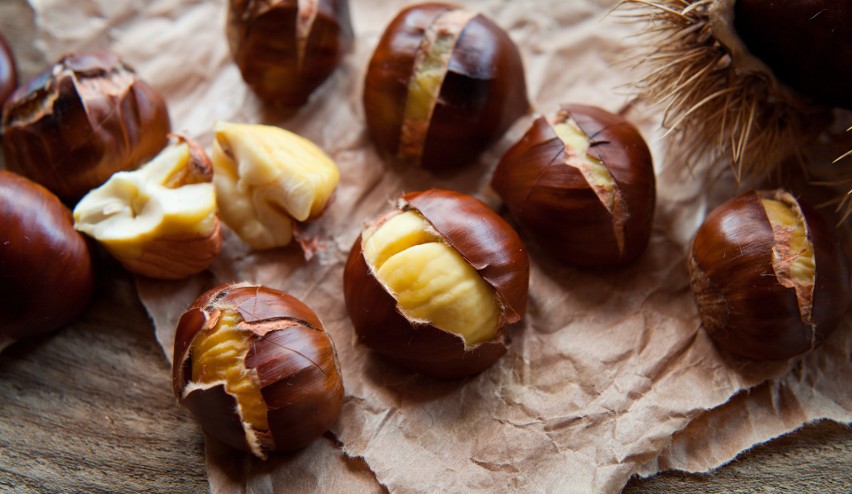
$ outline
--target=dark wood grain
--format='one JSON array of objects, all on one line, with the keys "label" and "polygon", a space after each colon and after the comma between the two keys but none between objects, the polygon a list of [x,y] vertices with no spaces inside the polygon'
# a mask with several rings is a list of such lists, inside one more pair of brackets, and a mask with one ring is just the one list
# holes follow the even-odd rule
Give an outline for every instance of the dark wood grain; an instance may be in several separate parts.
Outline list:
[{"label": "dark wood grain", "polygon": [[[114,265],[101,274],[95,302],[78,321],[54,335],[13,345],[0,355],[0,491],[31,492],[206,492],[208,488],[201,431],[175,402],[171,392],[170,368],[154,338],[153,328],[137,298],[132,278]],[[848,492],[852,483],[852,428],[824,421],[758,447],[710,475],[697,475],[669,472],[647,479],[632,479],[624,493],[783,492]],[[32,14],[25,0],[0,1],[0,31],[8,38],[16,54],[23,80],[35,74],[46,61],[33,45],[34,33]]]}]

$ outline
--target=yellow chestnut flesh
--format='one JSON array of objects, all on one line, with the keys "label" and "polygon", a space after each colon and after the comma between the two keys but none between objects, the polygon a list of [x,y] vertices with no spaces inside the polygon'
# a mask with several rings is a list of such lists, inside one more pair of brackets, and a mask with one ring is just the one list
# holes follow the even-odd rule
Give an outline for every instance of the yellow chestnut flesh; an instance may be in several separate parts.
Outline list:
[{"label": "yellow chestnut flesh", "polygon": [[784,286],[795,289],[804,319],[809,319],[812,308],[815,276],[814,249],[807,236],[807,229],[802,215],[795,203],[784,202],[778,199],[763,197],[761,203],[766,213],[770,223],[775,241],[773,248],[773,268],[779,282]]},{"label": "yellow chestnut flesh", "polygon": [[474,268],[451,247],[445,243],[424,218],[416,212],[409,210],[392,217],[372,231],[365,231],[361,241],[364,257],[377,279],[397,301],[399,309],[410,321],[430,324],[463,337],[468,347],[493,339],[498,329],[500,310],[494,290],[479,275]]},{"label": "yellow chestnut flesh", "polygon": [[228,123],[217,123],[212,157],[215,184],[222,218],[247,244],[258,249],[274,248],[289,244],[293,236],[293,223],[315,218],[323,212],[339,181],[339,173],[335,164],[322,150],[310,141],[278,127]]},{"label": "yellow chestnut flesh", "polygon": [[192,362],[192,382],[201,384],[225,383],[225,390],[237,400],[239,418],[256,431],[268,431],[267,408],[261,394],[260,387],[252,378],[250,372],[245,365],[245,359],[250,347],[249,342],[250,331],[236,327],[243,320],[236,311],[224,310],[221,314],[219,321],[209,332],[203,333],[194,339],[190,351]]}]

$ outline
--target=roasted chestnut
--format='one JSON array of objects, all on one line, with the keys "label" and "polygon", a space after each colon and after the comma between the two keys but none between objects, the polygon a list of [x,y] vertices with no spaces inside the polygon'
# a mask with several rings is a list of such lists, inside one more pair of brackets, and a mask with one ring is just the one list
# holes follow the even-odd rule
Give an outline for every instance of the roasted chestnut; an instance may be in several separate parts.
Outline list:
[{"label": "roasted chestnut", "polygon": [[622,117],[595,107],[579,105],[564,105],[552,120],[540,116],[519,142],[507,151],[494,172],[491,185],[504,201],[510,213],[526,232],[558,259],[576,266],[608,266],[628,263],[640,256],[648,244],[655,207],[655,177],[650,151],[637,129]]},{"label": "roasted chestnut", "polygon": [[435,189],[402,195],[391,212],[366,226],[352,247],[344,272],[344,296],[347,309],[360,343],[410,369],[438,377],[461,377],[476,374],[493,364],[506,350],[504,325],[519,321],[526,309],[529,278],[529,264],[525,247],[511,226],[479,200],[457,192]]},{"label": "roasted chestnut", "polygon": [[245,81],[262,100],[275,105],[291,107],[304,104],[312,92],[330,76],[352,45],[353,37],[348,0],[270,0],[262,2],[251,0],[229,0],[227,35],[232,53]]},{"label": "roasted chestnut", "polygon": [[174,394],[209,434],[232,447],[265,459],[270,452],[294,450],[307,446],[335,423],[341,411],[344,391],[333,343],[316,314],[306,305],[291,295],[267,287],[242,283],[217,286],[201,295],[180,318],[175,336],[173,376]]},{"label": "roasted chestnut", "polygon": [[17,87],[18,80],[16,67],[13,53],[4,37],[0,33],[0,114],[2,114],[2,108],[5,101],[14,91]]},{"label": "roasted chestnut", "polygon": [[138,79],[135,73],[114,54],[105,52],[65,55],[54,65],[15,92],[5,105],[2,122],[3,148],[7,167],[42,184],[64,200],[75,201],[91,189],[100,185],[116,171],[135,168],[159,152],[167,143],[170,124],[165,101],[150,86]]},{"label": "roasted chestnut", "polygon": [[401,11],[386,29],[377,46],[368,67],[363,96],[367,125],[379,148],[394,161],[418,165],[431,170],[453,169],[471,163],[491,141],[504,133],[515,120],[526,113],[529,107],[523,66],[517,47],[502,29],[484,16],[460,7],[438,3],[426,3],[411,6]]},{"label": "roasted chestnut", "polygon": [[718,346],[731,354],[755,360],[785,359],[802,354],[816,347],[834,330],[851,303],[849,264],[832,231],[815,212],[783,190],[746,192],[723,204],[710,213],[695,235],[689,265],[691,284],[705,329]]},{"label": "roasted chestnut", "polygon": [[117,172],[98,188],[92,190],[78,202],[73,212],[75,229],[87,234],[103,245],[128,271],[148,277],[163,279],[180,279],[202,272],[219,256],[221,244],[221,231],[212,179],[213,172],[210,160],[200,145],[184,136],[174,135],[174,141],[152,160],[136,170]]},{"label": "roasted chestnut", "polygon": [[257,250],[286,246],[292,241],[296,223],[318,218],[325,210],[332,198],[339,180],[339,172],[333,160],[311,141],[286,130],[273,126],[219,122],[215,129],[215,139],[211,157],[214,169],[214,183],[222,219],[248,244]]},{"label": "roasted chestnut", "polygon": [[58,329],[75,319],[87,306],[92,294],[94,273],[88,245],[83,237],[73,229],[71,212],[47,189],[21,176],[0,169],[0,302],[0,350],[13,342],[25,337],[38,335]]}]

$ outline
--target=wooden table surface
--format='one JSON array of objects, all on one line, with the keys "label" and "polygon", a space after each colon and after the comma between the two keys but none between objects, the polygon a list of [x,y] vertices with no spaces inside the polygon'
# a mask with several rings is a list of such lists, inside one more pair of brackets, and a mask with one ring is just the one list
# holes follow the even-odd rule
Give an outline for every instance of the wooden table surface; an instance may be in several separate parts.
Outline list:
[{"label": "wooden table surface", "polygon": [[[172,398],[169,366],[154,338],[152,325],[138,300],[132,278],[107,259],[100,259],[97,297],[81,318],[66,328],[45,338],[20,342],[0,354],[0,489],[21,492],[202,492],[208,491],[201,431]],[[632,479],[623,492],[852,492],[852,428],[824,421],[756,448],[710,475],[696,475],[670,472],[648,479]],[[1,0],[0,5],[0,30],[12,45],[24,81],[46,64],[42,54],[34,46],[33,14],[25,0]]]}]

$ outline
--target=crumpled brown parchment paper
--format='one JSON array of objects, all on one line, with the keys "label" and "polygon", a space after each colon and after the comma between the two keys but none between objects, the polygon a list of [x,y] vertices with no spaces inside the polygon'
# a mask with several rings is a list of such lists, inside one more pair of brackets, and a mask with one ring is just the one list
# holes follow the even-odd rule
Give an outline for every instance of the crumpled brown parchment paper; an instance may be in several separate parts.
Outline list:
[{"label": "crumpled brown parchment paper", "polygon": [[511,332],[511,350],[495,366],[473,379],[441,382],[402,371],[357,346],[342,300],[343,261],[363,222],[380,214],[398,193],[438,186],[472,193],[499,207],[487,186],[491,171],[506,148],[522,134],[531,119],[521,121],[469,168],[449,178],[383,164],[366,134],[360,98],[366,64],[383,28],[407,1],[352,0],[356,48],[307,106],[290,116],[270,114],[247,89],[230,59],[224,34],[225,0],[30,0],[37,14],[40,43],[50,58],[68,51],[105,48],[118,52],[167,98],[175,129],[188,132],[209,146],[215,120],[274,123],[314,140],[337,162],[343,179],[327,214],[308,229],[323,249],[308,262],[297,247],[255,253],[227,231],[222,254],[209,273],[177,284],[139,280],[139,293],[152,318],[166,357],[171,358],[174,326],[183,309],[205,289],[223,281],[252,281],[288,291],[306,302],[318,313],[334,339],[340,357],[347,397],[341,418],[331,433],[301,452],[261,462],[208,440],[207,455],[212,492],[382,492],[554,492],[619,491],[630,477],[674,468],[701,473],[725,463],[747,448],[822,417],[852,423],[852,403],[847,378],[852,370],[852,331],[847,323],[818,350],[794,362],[755,365],[730,361],[717,352],[702,329],[687,282],[685,255],[689,240],[708,209],[736,192],[729,180],[706,182],[707,174],[685,172],[676,157],[663,156],[657,117],[630,106],[625,84],[636,77],[614,62],[630,42],[631,29],[607,17],[612,0],[474,0],[459,2],[490,16],[508,31],[523,52],[531,100],[538,112],[552,112],[560,102],[582,102],[625,113],[639,126],[654,150],[658,179],[658,205],[653,238],[646,254],[637,265],[614,271],[583,271],[556,265],[531,244],[530,312]]}]

